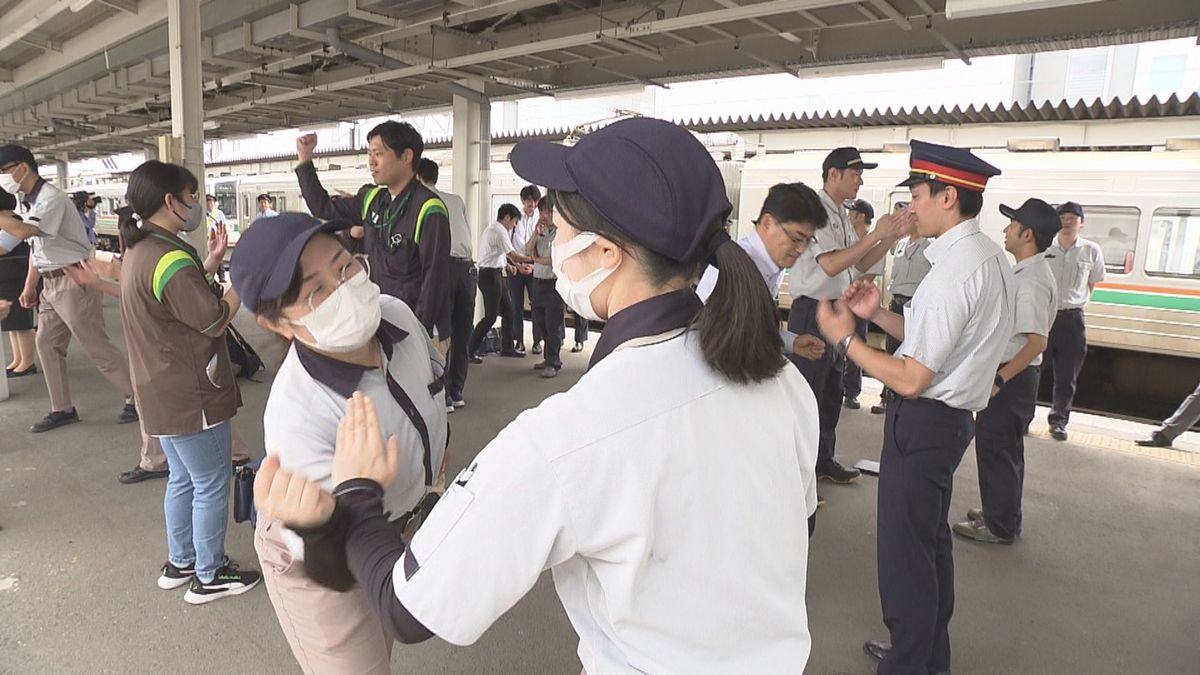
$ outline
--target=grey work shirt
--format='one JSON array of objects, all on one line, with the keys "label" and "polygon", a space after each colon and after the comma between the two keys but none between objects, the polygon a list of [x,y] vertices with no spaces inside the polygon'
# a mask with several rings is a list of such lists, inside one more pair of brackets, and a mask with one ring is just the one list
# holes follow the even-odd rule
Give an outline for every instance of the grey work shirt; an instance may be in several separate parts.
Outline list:
[{"label": "grey work shirt", "polygon": [[891,279],[889,289],[893,295],[899,295],[911,298],[916,292],[919,285],[930,270],[931,266],[924,253],[932,241],[927,238],[910,236],[898,241],[893,251]]},{"label": "grey work shirt", "polygon": [[[394,435],[399,440],[402,453],[400,470],[384,495],[384,509],[396,517],[412,509],[426,492],[426,470],[423,441],[415,425],[390,389],[382,368],[367,368],[327,358],[298,343],[293,343],[273,382],[263,417],[265,447],[279,454],[281,467],[316,481],[327,491],[333,491],[332,469],[337,427],[345,414],[346,400],[358,389],[374,401],[385,438]],[[430,443],[429,465],[435,479],[445,456],[448,431],[443,393],[432,394],[429,387],[443,375],[442,362],[412,310],[402,300],[381,295],[382,319],[377,337],[391,346],[391,358],[384,353],[382,365],[410,399],[428,431]],[[284,540],[294,554],[302,556],[302,542],[296,534],[285,530]]]},{"label": "grey work shirt", "polygon": [[[1055,318],[1058,301],[1057,282],[1044,255],[1038,254],[1018,262],[1012,269],[1016,285],[1014,315],[1014,334],[1005,347],[1001,361],[1008,362],[1027,344],[1026,334],[1034,334],[1047,337]],[[1029,364],[1035,366],[1042,364],[1042,355],[1040,352]]]},{"label": "grey work shirt", "polygon": [[56,186],[40,178],[29,194],[19,193],[17,215],[26,223],[38,229],[38,233],[30,238],[32,262],[41,273],[53,271],[91,257],[93,248],[77,209],[66,194]]},{"label": "grey work shirt", "polygon": [[[537,240],[535,246],[536,257],[543,258],[550,258],[554,239],[556,234],[556,228],[547,228]],[[555,280],[556,276],[551,265],[544,264],[535,262],[533,272],[534,279]]]},{"label": "grey work shirt", "polygon": [[1013,334],[1015,285],[1010,264],[998,244],[981,232],[976,218],[957,224],[931,244],[924,253],[932,265],[930,273],[918,288],[910,304],[904,307],[905,338],[895,354],[901,357],[911,357],[936,374],[920,396],[941,401],[951,407],[977,412],[987,407],[994,378],[1005,346]]},{"label": "grey work shirt", "polygon": [[1045,256],[1058,282],[1058,310],[1078,309],[1086,305],[1090,298],[1089,284],[1093,285],[1103,281],[1105,277],[1104,259],[1101,247],[1095,242],[1079,237],[1070,249],[1064,249],[1057,237],[1046,251]]},{"label": "grey work shirt", "polygon": [[829,277],[816,259],[823,253],[849,248],[859,240],[849,218],[848,213],[842,205],[836,202],[822,189],[817,192],[828,215],[828,221],[825,227],[816,230],[807,250],[797,260],[789,272],[789,292],[793,299],[804,296],[819,300],[840,298],[854,279],[862,273],[853,265],[837,275]]},{"label": "grey work shirt", "polygon": [[450,226],[451,240],[450,257],[460,259],[470,260],[473,254],[469,221],[467,217],[465,204],[461,197],[455,194],[435,189],[433,191],[440,197],[447,207]]}]

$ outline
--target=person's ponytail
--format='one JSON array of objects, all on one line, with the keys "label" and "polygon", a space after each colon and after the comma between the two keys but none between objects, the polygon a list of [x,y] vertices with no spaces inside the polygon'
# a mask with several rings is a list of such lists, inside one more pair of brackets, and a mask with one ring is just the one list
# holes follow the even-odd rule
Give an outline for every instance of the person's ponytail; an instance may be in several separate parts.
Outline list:
[{"label": "person's ponytail", "polygon": [[[194,193],[198,191],[199,185],[195,175],[182,166],[149,159],[138,167],[130,175],[126,196],[128,207],[117,210],[120,218],[118,228],[126,248],[131,248],[150,234],[139,221],[147,221],[163,208],[165,197],[171,195],[180,200],[184,193]],[[198,205],[193,208],[203,208]]]},{"label": "person's ponytail", "polygon": [[719,274],[713,291],[696,320],[703,357],[710,367],[736,383],[743,384],[762,381],[776,376],[786,364],[780,335],[777,309],[757,267],[745,251],[734,242],[727,240],[713,252]]},{"label": "person's ponytail", "polygon": [[148,236],[147,232],[140,227],[139,221],[132,208],[127,206],[117,209],[116,213],[118,217],[118,230],[120,235],[120,239],[125,249],[130,248],[143,239]]}]

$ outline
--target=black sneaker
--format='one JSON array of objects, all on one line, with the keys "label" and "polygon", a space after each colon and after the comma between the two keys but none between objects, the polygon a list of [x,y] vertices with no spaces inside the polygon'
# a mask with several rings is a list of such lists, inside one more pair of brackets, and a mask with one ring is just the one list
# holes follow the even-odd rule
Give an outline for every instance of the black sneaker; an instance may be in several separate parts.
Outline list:
[{"label": "black sneaker", "polygon": [[573,353],[581,353],[584,349],[584,345],[580,342],[576,342],[570,351]]},{"label": "black sneaker", "polygon": [[1172,447],[1173,440],[1169,439],[1159,431],[1154,431],[1149,439],[1135,441],[1137,445],[1143,447],[1156,447],[1163,448]]},{"label": "black sneaker", "polygon": [[846,397],[843,404],[845,408],[853,410],[857,410],[861,408],[861,404],[856,397]]},{"label": "black sneaker", "polygon": [[1068,440],[1068,436],[1063,425],[1051,425],[1049,432],[1051,437],[1056,440],[1060,441],[1064,441]]},{"label": "black sneaker", "polygon": [[180,587],[192,580],[195,574],[194,563],[185,567],[176,567],[168,561],[164,565],[161,570],[160,576],[157,581],[157,585],[160,589],[167,590],[172,590]]},{"label": "black sneaker", "polygon": [[133,470],[121,473],[118,477],[118,481],[123,484],[135,484],[147,480],[164,478],[168,477],[169,473],[168,469],[158,470],[146,470],[136,466]]},{"label": "black sneaker", "polygon": [[468,357],[469,362],[472,364],[478,365],[483,363],[483,359],[480,355],[476,354],[470,354]]},{"label": "black sneaker", "polygon": [[193,577],[190,587],[183,599],[190,604],[196,605],[205,604],[226,597],[243,594],[254,588],[261,580],[261,573],[254,571],[245,571],[239,570],[236,564],[228,563],[218,570],[211,582],[204,583],[197,577]]},{"label": "black sneaker", "polygon": [[126,424],[139,421],[139,415],[134,403],[126,403],[123,408],[117,419],[118,424]]},{"label": "black sneaker", "polygon": [[877,415],[886,413],[886,405],[882,403],[873,405],[870,409],[871,414]]},{"label": "black sneaker", "polygon": [[40,433],[52,430],[67,425],[79,422],[79,417],[74,406],[68,411],[54,411],[50,413],[40,421],[30,427],[30,433]]},{"label": "black sneaker", "polygon": [[531,352],[534,354],[541,354],[543,350],[540,342],[535,342],[532,346]]},{"label": "black sneaker", "polygon": [[859,478],[861,472],[857,469],[844,467],[834,460],[829,460],[816,466],[816,475],[818,479],[824,479],[829,480],[835,483],[846,484],[852,483]]}]

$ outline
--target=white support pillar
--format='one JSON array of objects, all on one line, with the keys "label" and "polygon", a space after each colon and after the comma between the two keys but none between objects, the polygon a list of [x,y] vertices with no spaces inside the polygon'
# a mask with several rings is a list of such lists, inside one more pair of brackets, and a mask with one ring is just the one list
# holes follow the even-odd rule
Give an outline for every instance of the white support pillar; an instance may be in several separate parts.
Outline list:
[{"label": "white support pillar", "polygon": [[[482,96],[476,100],[456,92],[453,97],[453,129],[452,152],[453,180],[452,191],[464,199],[471,228],[471,239],[473,247],[477,247],[479,234],[490,222],[494,215],[491,211],[490,164],[490,106]],[[468,80],[460,83],[468,89],[483,93],[483,84],[481,80]]]},{"label": "white support pillar", "polygon": [[[172,123],[172,136],[176,139],[174,147],[178,154],[162,160],[181,163],[196,176],[200,184],[200,208],[204,208],[205,178],[203,121],[202,43],[199,0],[168,0],[168,35]],[[206,233],[198,232],[195,237],[204,238]],[[204,250],[202,242],[198,250]]]},{"label": "white support pillar", "polygon": [[69,155],[64,152],[55,155],[56,177],[56,185],[65,192],[70,192],[69,179]]}]

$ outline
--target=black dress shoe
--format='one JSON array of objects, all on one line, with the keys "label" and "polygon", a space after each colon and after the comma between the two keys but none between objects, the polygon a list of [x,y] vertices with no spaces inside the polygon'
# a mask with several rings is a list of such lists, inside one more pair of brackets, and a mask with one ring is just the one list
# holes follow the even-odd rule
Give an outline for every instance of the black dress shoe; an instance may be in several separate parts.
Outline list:
[{"label": "black dress shoe", "polygon": [[48,431],[70,424],[79,422],[79,417],[74,406],[69,411],[54,411],[45,416],[44,418],[30,427],[30,433],[40,433]]},{"label": "black dress shoe", "polygon": [[843,466],[835,460],[830,460],[818,464],[816,468],[816,475],[818,479],[823,478],[839,484],[848,484],[853,482],[858,479],[860,475],[860,470],[853,468],[847,468]]},{"label": "black dress shoe", "polygon": [[126,424],[138,421],[139,419],[139,415],[135,405],[132,403],[126,403],[123,408],[117,419],[118,424]]},{"label": "black dress shoe", "polygon": [[534,343],[531,350],[532,354],[542,354],[542,348],[541,343]]},{"label": "black dress shoe", "polygon": [[857,398],[858,397],[846,397],[843,404],[845,408],[853,410],[857,410],[861,408],[861,405]]},{"label": "black dress shoe", "polygon": [[882,661],[890,652],[893,646],[890,642],[878,640],[868,640],[863,644],[863,649],[866,654],[877,661]]},{"label": "black dress shoe", "polygon": [[582,343],[576,342],[570,351],[573,353],[579,353],[583,351],[584,347]]},{"label": "black dress shoe", "polygon": [[1051,425],[1049,432],[1051,437],[1056,440],[1061,441],[1066,441],[1068,437],[1064,427],[1060,425]]},{"label": "black dress shoe", "polygon": [[1136,445],[1143,447],[1156,447],[1163,448],[1172,447],[1172,440],[1167,438],[1160,431],[1154,431],[1149,439],[1136,441]]},{"label": "black dress shoe", "polygon": [[135,467],[135,469],[119,474],[118,479],[121,484],[133,484],[152,479],[166,478],[170,472],[166,469],[160,470],[145,470],[140,467]]},{"label": "black dress shoe", "polygon": [[483,363],[483,358],[476,354],[470,354],[468,358],[470,363],[478,365]]}]

